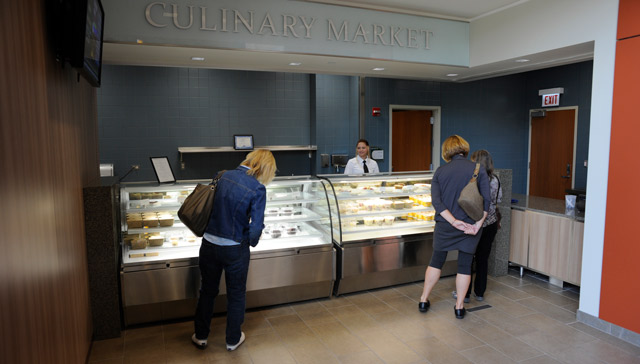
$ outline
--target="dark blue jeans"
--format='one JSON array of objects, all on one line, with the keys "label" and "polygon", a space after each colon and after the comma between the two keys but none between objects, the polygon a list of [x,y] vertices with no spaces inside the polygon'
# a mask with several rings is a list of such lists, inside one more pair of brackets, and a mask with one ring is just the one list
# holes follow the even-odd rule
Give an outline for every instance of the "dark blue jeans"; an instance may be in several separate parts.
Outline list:
[{"label": "dark blue jeans", "polygon": [[215,299],[218,294],[223,269],[225,274],[227,297],[227,312],[226,343],[233,345],[240,341],[241,327],[244,321],[246,294],[246,284],[250,258],[249,244],[243,244],[232,246],[221,246],[215,245],[203,239],[199,253],[199,266],[201,273],[201,288],[194,323],[196,337],[201,340],[206,339],[210,332],[210,327]]}]

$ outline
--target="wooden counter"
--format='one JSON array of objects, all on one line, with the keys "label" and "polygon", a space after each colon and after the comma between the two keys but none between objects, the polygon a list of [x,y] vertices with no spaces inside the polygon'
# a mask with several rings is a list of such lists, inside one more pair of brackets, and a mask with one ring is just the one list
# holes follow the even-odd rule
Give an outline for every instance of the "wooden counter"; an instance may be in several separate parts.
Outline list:
[{"label": "wooden counter", "polygon": [[518,195],[513,194],[513,198],[519,202],[512,204],[510,240],[510,262],[523,267],[549,276],[552,283],[565,281],[580,286],[580,280],[582,253],[582,245],[584,226],[584,214],[571,211],[568,215],[564,210],[564,201],[532,196]]}]

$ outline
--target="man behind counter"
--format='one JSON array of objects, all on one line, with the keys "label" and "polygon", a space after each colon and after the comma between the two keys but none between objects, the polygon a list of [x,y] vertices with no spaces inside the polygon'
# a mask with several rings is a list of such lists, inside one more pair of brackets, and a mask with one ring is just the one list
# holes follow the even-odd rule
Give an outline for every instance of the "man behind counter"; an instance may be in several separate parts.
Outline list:
[{"label": "man behind counter", "polygon": [[353,174],[376,173],[380,173],[379,168],[376,161],[369,157],[369,145],[368,141],[364,139],[360,139],[357,143],[356,150],[356,157],[349,160],[345,168],[344,174]]}]

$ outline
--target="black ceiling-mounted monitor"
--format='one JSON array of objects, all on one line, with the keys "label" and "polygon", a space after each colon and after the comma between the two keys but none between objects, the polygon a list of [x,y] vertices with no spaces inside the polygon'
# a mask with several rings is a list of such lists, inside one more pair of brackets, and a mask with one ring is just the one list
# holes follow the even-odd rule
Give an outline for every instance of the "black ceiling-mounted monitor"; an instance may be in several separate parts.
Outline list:
[{"label": "black ceiling-mounted monitor", "polygon": [[104,22],[105,16],[103,7],[100,0],[62,0],[67,3],[65,7],[68,12],[62,16],[65,18],[65,33],[63,49],[65,59],[93,86],[99,87],[101,82],[102,54],[104,26]]}]

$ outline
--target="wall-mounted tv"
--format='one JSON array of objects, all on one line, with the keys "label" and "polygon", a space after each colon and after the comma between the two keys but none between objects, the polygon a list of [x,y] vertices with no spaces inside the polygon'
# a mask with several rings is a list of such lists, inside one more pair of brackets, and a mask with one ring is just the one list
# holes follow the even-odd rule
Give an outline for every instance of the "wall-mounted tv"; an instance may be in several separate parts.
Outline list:
[{"label": "wall-mounted tv", "polygon": [[65,28],[66,28],[63,47],[64,57],[90,84],[96,87],[100,87],[101,77],[103,36],[104,26],[104,10],[100,0],[62,0],[68,3],[65,6],[67,13],[63,16],[66,20]]}]

